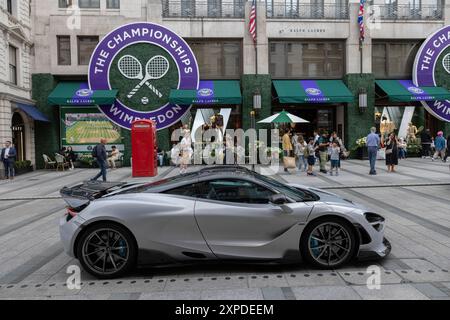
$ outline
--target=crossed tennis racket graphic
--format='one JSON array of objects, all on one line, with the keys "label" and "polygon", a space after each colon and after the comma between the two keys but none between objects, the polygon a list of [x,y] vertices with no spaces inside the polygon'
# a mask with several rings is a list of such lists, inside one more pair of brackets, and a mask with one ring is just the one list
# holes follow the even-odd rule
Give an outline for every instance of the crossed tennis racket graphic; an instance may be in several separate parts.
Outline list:
[{"label": "crossed tennis racket graphic", "polygon": [[446,72],[450,74],[450,53],[449,53],[445,55],[442,61],[443,66]]},{"label": "crossed tennis racket graphic", "polygon": [[121,74],[125,77],[132,80],[142,80],[139,84],[134,87],[134,89],[129,92],[127,96],[130,99],[145,85],[152,90],[152,92],[160,98],[162,97],[161,92],[156,88],[148,81],[160,79],[166,75],[169,69],[169,61],[165,57],[161,55],[157,55],[151,58],[147,63],[145,67],[145,74],[144,76],[142,65],[140,61],[135,57],[131,55],[124,55],[119,59],[118,64],[118,68]]}]

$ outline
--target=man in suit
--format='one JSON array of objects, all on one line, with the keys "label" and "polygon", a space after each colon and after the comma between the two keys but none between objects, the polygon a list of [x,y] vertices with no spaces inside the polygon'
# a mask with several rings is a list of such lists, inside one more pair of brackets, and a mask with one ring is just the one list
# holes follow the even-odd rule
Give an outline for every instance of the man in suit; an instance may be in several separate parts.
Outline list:
[{"label": "man in suit", "polygon": [[96,176],[91,179],[91,182],[97,180],[101,175],[103,180],[105,183],[107,180],[106,176],[107,174],[107,154],[105,146],[108,140],[101,138],[100,143],[95,146],[93,151],[93,155],[96,160],[98,165],[100,169],[100,171]]},{"label": "man in suit", "polygon": [[12,145],[11,141],[6,141],[5,144],[5,148],[2,149],[1,154],[1,161],[3,162],[5,170],[5,175],[6,179],[10,179],[13,180],[14,178],[14,166],[15,160],[17,155],[16,150]]}]

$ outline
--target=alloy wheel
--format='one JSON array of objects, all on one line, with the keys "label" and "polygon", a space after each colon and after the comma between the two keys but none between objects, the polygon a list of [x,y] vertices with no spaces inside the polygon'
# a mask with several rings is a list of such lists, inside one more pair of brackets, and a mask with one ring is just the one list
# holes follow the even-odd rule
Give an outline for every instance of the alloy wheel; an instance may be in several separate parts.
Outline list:
[{"label": "alloy wheel", "polygon": [[129,244],[125,237],[118,231],[110,228],[103,228],[101,229],[97,229],[91,232],[85,239],[82,249],[82,258],[87,266],[96,273],[105,275],[118,273],[127,263],[130,256],[130,251]]},{"label": "alloy wheel", "polygon": [[332,222],[326,222],[315,227],[310,234],[308,241],[308,249],[311,256],[315,261],[321,265],[332,267],[340,264],[347,259],[352,250],[352,239],[348,231],[340,224]]}]

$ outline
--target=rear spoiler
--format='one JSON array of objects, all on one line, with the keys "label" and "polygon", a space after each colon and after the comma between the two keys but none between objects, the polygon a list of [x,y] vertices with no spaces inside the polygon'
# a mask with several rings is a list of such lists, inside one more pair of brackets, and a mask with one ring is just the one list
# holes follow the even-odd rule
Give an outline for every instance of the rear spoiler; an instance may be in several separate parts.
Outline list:
[{"label": "rear spoiler", "polygon": [[71,187],[63,187],[60,191],[60,193],[63,198],[70,207],[75,209],[84,206],[88,205],[90,201],[100,198],[107,194],[120,189],[128,185],[126,182],[112,182],[90,181],[86,181],[82,183]]}]

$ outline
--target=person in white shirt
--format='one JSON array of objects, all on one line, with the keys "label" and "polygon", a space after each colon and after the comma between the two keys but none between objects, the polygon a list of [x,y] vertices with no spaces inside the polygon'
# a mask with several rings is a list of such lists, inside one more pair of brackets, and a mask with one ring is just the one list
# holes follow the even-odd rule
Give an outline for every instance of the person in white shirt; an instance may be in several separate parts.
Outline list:
[{"label": "person in white shirt", "polygon": [[107,161],[111,169],[116,169],[115,161],[117,161],[119,157],[120,153],[116,146],[112,146],[112,150],[109,157],[108,157]]}]

